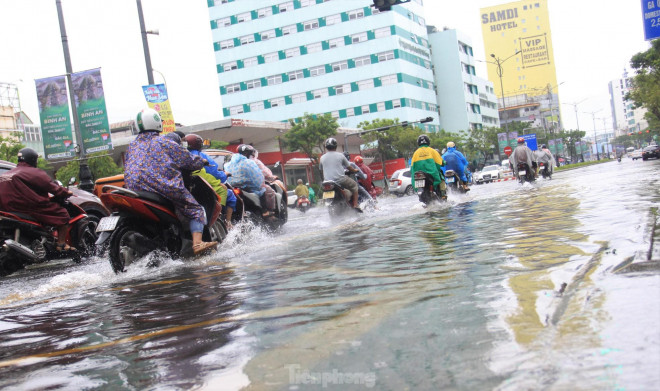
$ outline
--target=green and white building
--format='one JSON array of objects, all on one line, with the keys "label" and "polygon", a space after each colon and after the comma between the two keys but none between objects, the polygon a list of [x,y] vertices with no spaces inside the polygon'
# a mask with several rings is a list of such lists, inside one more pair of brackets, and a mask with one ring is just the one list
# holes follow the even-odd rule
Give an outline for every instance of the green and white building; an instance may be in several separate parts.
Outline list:
[{"label": "green and white building", "polygon": [[429,131],[440,130],[436,93],[422,4],[422,0],[415,0],[382,13],[371,7],[372,0],[295,0],[291,1],[253,0],[208,0],[210,18],[224,117],[254,120],[283,121],[299,118],[306,113],[334,115],[342,127],[357,127],[359,122],[379,118],[397,118],[402,121],[413,121],[432,116],[434,121],[422,125]]}]

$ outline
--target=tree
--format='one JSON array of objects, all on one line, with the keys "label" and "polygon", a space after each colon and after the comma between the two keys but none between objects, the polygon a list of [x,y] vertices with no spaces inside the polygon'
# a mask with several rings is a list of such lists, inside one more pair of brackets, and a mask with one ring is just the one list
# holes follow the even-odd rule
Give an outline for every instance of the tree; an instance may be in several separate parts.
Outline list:
[{"label": "tree", "polygon": [[[115,175],[123,173],[123,169],[117,166],[111,156],[108,156],[105,151],[92,154],[88,156],[88,164],[94,178],[97,179]],[[80,168],[79,161],[77,160],[72,160],[65,166],[56,171],[56,178],[63,183],[68,183],[71,177],[75,177],[77,183],[79,180],[78,176]]]},{"label": "tree", "polygon": [[464,154],[468,160],[476,166],[475,162],[483,160],[485,163],[497,150],[493,148],[499,148],[498,143],[497,134],[504,131],[500,128],[483,128],[479,129],[472,129],[464,133],[465,140],[463,150]]},{"label": "tree", "polygon": [[209,148],[216,149],[225,149],[228,145],[230,143],[224,142],[226,141],[210,140],[210,144]]},{"label": "tree", "polygon": [[21,143],[20,136],[16,134],[10,132],[8,137],[0,137],[0,159],[16,163],[18,151],[25,147],[25,145]]},{"label": "tree", "polygon": [[635,54],[631,59],[631,66],[637,73],[632,82],[633,86],[630,93],[625,97],[634,101],[636,107],[645,107],[656,119],[660,120],[660,39],[652,40],[651,48],[644,52]]},{"label": "tree", "polygon": [[306,113],[298,124],[290,120],[292,127],[284,136],[282,140],[285,147],[292,151],[302,151],[311,160],[314,165],[318,165],[318,160],[321,153],[325,150],[324,143],[326,139],[336,135],[339,126],[336,120],[330,114],[316,115]]}]

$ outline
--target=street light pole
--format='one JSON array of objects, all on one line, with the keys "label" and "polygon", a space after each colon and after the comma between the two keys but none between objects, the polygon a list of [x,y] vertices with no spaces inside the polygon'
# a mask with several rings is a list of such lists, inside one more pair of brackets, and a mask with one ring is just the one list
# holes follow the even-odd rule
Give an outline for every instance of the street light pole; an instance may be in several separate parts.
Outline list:
[{"label": "street light pole", "polygon": [[[506,106],[504,94],[503,83],[503,73],[502,64],[509,59],[514,56],[522,52],[519,50],[515,52],[515,53],[503,60],[500,58],[495,56],[495,54],[491,54],[491,56],[495,62],[490,62],[497,66],[496,72],[500,80],[503,111],[504,116],[506,116]],[[508,124],[505,117],[505,129],[507,133],[507,140],[508,138]]]},{"label": "street light pole", "polygon": [[596,148],[597,156],[597,160],[600,160],[600,156],[598,148],[597,136],[595,118],[595,114],[601,111],[602,111],[602,109],[600,110],[591,112],[587,112],[588,114],[592,114],[593,123],[594,133],[594,139]]},{"label": "street light pole", "polygon": [[136,0],[141,33],[147,73],[149,86],[154,84],[153,73],[147,37],[148,32],[146,31],[143,14],[141,0]]}]

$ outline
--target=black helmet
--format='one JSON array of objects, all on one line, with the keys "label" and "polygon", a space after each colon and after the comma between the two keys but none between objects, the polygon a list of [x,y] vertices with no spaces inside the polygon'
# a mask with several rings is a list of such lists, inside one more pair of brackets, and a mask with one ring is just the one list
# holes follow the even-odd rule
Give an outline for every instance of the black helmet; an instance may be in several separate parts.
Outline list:
[{"label": "black helmet", "polygon": [[194,150],[201,151],[203,145],[203,141],[202,137],[196,134],[190,134],[186,136],[185,136],[184,140],[187,142],[189,151]]},{"label": "black helmet", "polygon": [[175,132],[171,132],[164,135],[162,137],[173,141],[180,145],[181,145],[181,140],[180,136],[176,133]]},{"label": "black helmet", "polygon": [[251,145],[247,144],[243,144],[238,147],[238,153],[248,158],[255,155],[255,150]]},{"label": "black helmet", "polygon": [[542,144],[541,148],[544,149],[546,149],[546,147],[547,149],[546,144]]},{"label": "black helmet", "polygon": [[332,150],[336,150],[336,149],[338,145],[337,140],[334,138],[329,138],[325,141],[325,145],[326,149]]},{"label": "black helmet", "polygon": [[37,167],[38,154],[34,149],[28,148],[22,148],[18,153],[18,162],[24,162],[33,167]]},{"label": "black helmet", "polygon": [[343,154],[350,163],[350,153],[348,151],[344,151]]},{"label": "black helmet", "polygon": [[424,134],[423,134],[418,137],[417,142],[418,146],[425,145],[430,145],[430,140],[428,136]]}]

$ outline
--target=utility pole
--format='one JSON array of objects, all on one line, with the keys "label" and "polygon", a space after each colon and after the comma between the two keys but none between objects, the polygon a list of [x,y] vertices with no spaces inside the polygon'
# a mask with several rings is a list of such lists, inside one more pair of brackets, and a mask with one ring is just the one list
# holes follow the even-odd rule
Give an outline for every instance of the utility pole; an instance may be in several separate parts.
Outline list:
[{"label": "utility pole", "polygon": [[593,122],[594,140],[596,148],[597,158],[597,160],[600,160],[600,156],[598,148],[598,144],[595,119],[595,114],[603,110],[601,108],[601,110],[590,112],[584,112],[592,115]]},{"label": "utility pole", "polygon": [[150,54],[147,37],[148,31],[146,31],[145,25],[142,8],[141,0],[136,0],[141,33],[147,73],[148,79],[148,84],[153,86],[154,82],[153,73],[151,62]]},{"label": "utility pole", "polygon": [[[503,71],[502,64],[509,59],[514,56],[520,53],[521,51],[520,49],[513,54],[502,61],[500,57],[496,57],[494,53],[490,55],[494,60],[496,62],[488,62],[497,66],[496,72],[500,80],[501,90],[502,103],[503,107],[503,116],[506,117],[507,112],[506,111],[506,106],[504,94],[503,83]],[[507,135],[508,140],[508,123],[505,118],[505,128]]]}]

